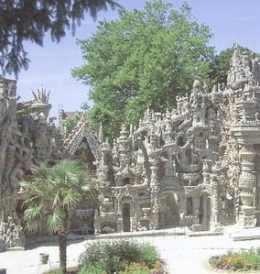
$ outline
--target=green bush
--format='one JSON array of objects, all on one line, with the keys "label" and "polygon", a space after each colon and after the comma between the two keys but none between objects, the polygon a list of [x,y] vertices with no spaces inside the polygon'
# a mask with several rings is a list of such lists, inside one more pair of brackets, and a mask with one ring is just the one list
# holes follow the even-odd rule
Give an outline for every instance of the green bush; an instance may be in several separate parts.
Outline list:
[{"label": "green bush", "polygon": [[106,267],[104,262],[100,261],[98,262],[94,265],[88,264],[83,265],[78,272],[78,274],[105,274],[107,273],[105,269],[105,267]]},{"label": "green bush", "polygon": [[[139,244],[139,243],[127,240],[119,240],[117,241],[112,241],[94,242],[88,246],[84,252],[80,255],[79,259],[80,269],[81,269],[80,274],[87,273],[93,274],[98,273],[119,273],[123,274],[126,273],[139,274],[143,274],[150,273],[150,270],[153,269],[162,268],[162,263],[157,252],[155,247],[149,244]],[[99,272],[95,272],[97,268]]]},{"label": "green bush", "polygon": [[79,259],[79,263],[80,265],[89,264],[93,264],[100,260],[105,259],[106,259],[105,247],[105,244],[101,242],[94,242],[94,243],[87,247],[85,251],[80,255]]},{"label": "green bush", "polygon": [[149,244],[143,244],[141,248],[142,251],[140,255],[139,260],[140,262],[144,262],[149,266],[147,267],[151,268],[153,267],[155,262],[158,257],[159,259],[159,255],[158,253],[154,246],[153,246]]}]

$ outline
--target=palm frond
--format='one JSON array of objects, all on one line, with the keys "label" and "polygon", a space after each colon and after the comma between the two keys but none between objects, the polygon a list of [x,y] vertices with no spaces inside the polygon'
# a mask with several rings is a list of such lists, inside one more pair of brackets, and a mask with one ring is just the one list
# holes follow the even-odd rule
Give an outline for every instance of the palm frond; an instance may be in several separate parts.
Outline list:
[{"label": "palm frond", "polygon": [[31,233],[37,232],[43,229],[42,228],[41,222],[40,222],[36,220],[33,221],[33,220],[29,222],[26,222],[25,226],[25,230],[29,231],[27,232],[33,232]]},{"label": "palm frond", "polygon": [[76,207],[79,203],[80,202],[80,198],[81,194],[73,192],[73,190],[69,190],[66,194],[63,199],[63,204],[64,208],[65,206],[69,209],[73,209],[76,208]]},{"label": "palm frond", "polygon": [[25,229],[29,232],[34,232],[41,231],[42,229],[42,223],[44,223],[45,213],[44,215],[43,205],[34,206],[33,207],[31,203],[30,205],[24,212],[23,222],[24,220],[25,222]]},{"label": "palm frond", "polygon": [[[71,211],[81,204],[85,204],[93,199],[97,196],[97,190],[93,188],[93,184],[89,181],[80,164],[76,161],[68,159],[65,159],[53,166],[49,166],[45,164],[39,166],[33,166],[32,168],[34,176],[32,182],[24,182],[23,186],[28,190],[31,195],[24,203],[26,209],[26,213],[24,216],[25,220],[28,224],[28,228],[32,231],[41,230],[40,225],[37,226],[35,222],[38,220],[40,224],[44,226],[51,233],[58,231],[66,221]],[[33,221],[31,227],[30,225],[30,221]]]},{"label": "palm frond", "polygon": [[25,200],[22,205],[23,208],[28,208],[30,206],[37,206],[35,205],[39,204],[40,200],[40,197],[38,195],[34,195],[30,197]]},{"label": "palm frond", "polygon": [[43,206],[41,205],[37,205],[39,206],[32,206],[28,208],[24,211],[24,215],[25,219],[30,220],[41,219],[43,217],[42,212]]},{"label": "palm frond", "polygon": [[64,222],[64,214],[61,210],[55,209],[52,213],[47,215],[47,223],[46,223],[48,231],[52,233],[54,233],[56,232],[63,226]]},{"label": "palm frond", "polygon": [[56,192],[53,200],[52,207],[53,209],[58,206],[62,204],[62,200],[60,196],[60,191],[57,192],[57,194]]}]

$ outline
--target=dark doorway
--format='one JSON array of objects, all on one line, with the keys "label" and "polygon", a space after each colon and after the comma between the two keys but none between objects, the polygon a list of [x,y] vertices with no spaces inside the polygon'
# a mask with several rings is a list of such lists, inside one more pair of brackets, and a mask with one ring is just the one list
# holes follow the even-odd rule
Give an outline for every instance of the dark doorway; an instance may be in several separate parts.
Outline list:
[{"label": "dark doorway", "polygon": [[204,213],[204,196],[200,196],[200,200],[199,211],[199,223],[201,224],[203,223]]},{"label": "dark doorway", "polygon": [[187,204],[186,206],[187,210],[186,208],[187,214],[188,215],[192,215],[193,213],[193,201],[192,197],[188,197],[187,200]]},{"label": "dark doorway", "polygon": [[126,232],[130,232],[130,204],[126,203],[124,203],[122,207],[123,224],[123,231]]},{"label": "dark doorway", "polygon": [[175,193],[167,194],[161,197],[160,201],[159,218],[159,222],[160,228],[165,228],[174,227],[178,225],[179,223],[179,209],[178,205],[176,201],[177,199],[175,194],[173,194]]}]

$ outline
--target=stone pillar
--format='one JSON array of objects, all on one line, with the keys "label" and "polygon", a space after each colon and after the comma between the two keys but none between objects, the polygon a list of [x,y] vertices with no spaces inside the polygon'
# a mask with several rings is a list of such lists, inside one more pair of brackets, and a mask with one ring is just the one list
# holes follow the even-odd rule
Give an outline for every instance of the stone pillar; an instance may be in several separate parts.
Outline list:
[{"label": "stone pillar", "polygon": [[203,162],[203,168],[202,172],[203,178],[203,184],[209,184],[210,182],[210,167],[209,165],[210,161],[206,159]]},{"label": "stone pillar", "polygon": [[204,195],[203,198],[203,218],[201,222],[201,224],[205,227],[209,226],[208,225],[208,196]]},{"label": "stone pillar", "polygon": [[159,226],[159,213],[158,194],[159,190],[158,185],[158,167],[156,164],[151,166],[151,181],[150,185],[151,191],[151,205],[152,211],[150,223],[150,228],[153,229],[157,229]]},{"label": "stone pillar", "polygon": [[117,232],[123,232],[123,220],[120,216],[117,221]]},{"label": "stone pillar", "polygon": [[253,149],[253,145],[249,145],[243,144],[241,149],[239,153],[241,160],[241,173],[239,179],[239,194],[240,204],[238,220],[238,224],[243,227],[253,227],[256,225],[255,206],[255,199],[256,177],[255,164],[254,160],[255,156],[255,153]]},{"label": "stone pillar", "polygon": [[186,204],[186,197],[184,193],[181,195],[179,195],[178,199],[179,211],[180,221],[180,225],[185,225],[185,217],[187,209]]},{"label": "stone pillar", "polygon": [[218,178],[219,174],[215,173],[214,172],[211,176],[211,211],[210,226],[210,230],[214,230],[218,227],[220,227],[219,219],[220,209],[220,196],[219,198],[220,187]]}]

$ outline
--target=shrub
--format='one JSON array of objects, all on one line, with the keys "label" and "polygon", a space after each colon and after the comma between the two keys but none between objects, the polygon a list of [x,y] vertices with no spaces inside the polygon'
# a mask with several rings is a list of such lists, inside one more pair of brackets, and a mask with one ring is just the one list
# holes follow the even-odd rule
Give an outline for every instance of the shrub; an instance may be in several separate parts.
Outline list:
[{"label": "shrub", "polygon": [[[93,274],[98,273],[111,274],[109,273],[132,274],[149,274],[152,269],[157,270],[162,268],[162,262],[159,257],[159,255],[155,247],[149,244],[140,244],[136,242],[127,240],[121,240],[117,241],[112,241],[94,242],[87,247],[85,251],[81,254],[79,258],[79,262],[81,269],[80,274],[87,273]],[[155,274],[160,274],[164,272],[152,272]],[[98,269],[99,272],[94,272]]]},{"label": "shrub", "polygon": [[105,274],[107,273],[105,269],[105,265],[104,262],[100,261],[98,262],[94,265],[88,264],[83,265],[78,272],[78,274]]},{"label": "shrub", "polygon": [[101,242],[95,242],[89,246],[80,256],[79,259],[79,263],[80,265],[89,264],[93,264],[99,261],[99,260],[106,259],[105,247],[105,244]]},{"label": "shrub", "polygon": [[157,251],[154,246],[153,246],[149,244],[143,244],[141,248],[142,251],[139,258],[141,262],[145,262],[149,267],[150,268],[154,268],[156,262],[158,264],[157,258],[159,258],[159,253],[158,255]]},{"label": "shrub", "polygon": [[122,241],[113,241],[95,242],[88,246],[86,250],[80,255],[79,260],[79,264],[82,265],[88,263],[95,263],[100,260],[107,261],[111,259],[115,260],[116,259],[112,257],[118,257],[120,261],[127,261],[134,262],[140,260],[138,259],[141,255],[141,251],[138,243],[124,240],[120,240]]}]

